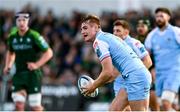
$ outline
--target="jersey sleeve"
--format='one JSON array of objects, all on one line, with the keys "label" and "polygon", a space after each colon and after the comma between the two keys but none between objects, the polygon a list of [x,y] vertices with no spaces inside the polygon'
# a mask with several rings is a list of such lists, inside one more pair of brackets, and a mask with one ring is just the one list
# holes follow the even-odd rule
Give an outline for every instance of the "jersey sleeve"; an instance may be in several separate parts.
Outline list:
[{"label": "jersey sleeve", "polygon": [[8,49],[10,52],[14,52],[14,50],[12,46],[12,43],[16,43],[14,42],[18,41],[14,38],[13,38],[18,31],[17,27],[14,27],[10,29],[10,33],[9,34],[6,42],[7,44]]},{"label": "jersey sleeve", "polygon": [[180,46],[180,28],[178,27],[174,27],[175,37],[177,41],[177,42]]},{"label": "jersey sleeve", "polygon": [[49,47],[48,43],[47,43],[43,37],[39,34],[35,34],[37,35],[33,35],[36,37],[34,39],[35,43],[41,51],[46,51]]},{"label": "jersey sleeve", "polygon": [[133,43],[133,49],[141,60],[143,58],[147,55],[148,55],[148,52],[145,47],[140,41],[137,41]]},{"label": "jersey sleeve", "polygon": [[152,41],[153,31],[149,33],[145,40],[145,43],[144,44],[147,49],[150,50],[152,49]]},{"label": "jersey sleeve", "polygon": [[93,47],[95,52],[97,55],[100,61],[101,61],[106,58],[110,56],[109,47],[109,46],[105,41],[99,40],[95,40]]},{"label": "jersey sleeve", "polygon": [[10,52],[14,52],[13,48],[11,42],[12,44],[11,40],[11,36],[9,36],[7,40],[7,43],[8,49]]}]

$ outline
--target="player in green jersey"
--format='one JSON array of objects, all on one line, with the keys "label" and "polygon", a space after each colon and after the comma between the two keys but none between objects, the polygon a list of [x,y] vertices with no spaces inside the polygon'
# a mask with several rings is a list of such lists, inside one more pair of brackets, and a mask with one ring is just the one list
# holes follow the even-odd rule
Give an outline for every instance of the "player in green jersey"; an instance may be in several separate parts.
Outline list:
[{"label": "player in green jersey", "polygon": [[44,109],[41,105],[41,82],[42,74],[40,70],[40,67],[44,65],[53,55],[53,53],[51,49],[47,43],[41,35],[37,32],[33,30],[28,27],[29,19],[29,14],[24,12],[20,12],[16,14],[16,24],[17,28],[13,29],[11,32],[7,41],[8,43],[8,48],[4,70],[4,74],[8,74],[8,73],[14,63],[16,67],[16,72],[12,79],[13,83],[12,88],[12,98],[15,104],[16,110],[20,111],[24,111],[25,105],[26,97],[28,97],[29,103],[30,106],[33,111],[41,111]]}]

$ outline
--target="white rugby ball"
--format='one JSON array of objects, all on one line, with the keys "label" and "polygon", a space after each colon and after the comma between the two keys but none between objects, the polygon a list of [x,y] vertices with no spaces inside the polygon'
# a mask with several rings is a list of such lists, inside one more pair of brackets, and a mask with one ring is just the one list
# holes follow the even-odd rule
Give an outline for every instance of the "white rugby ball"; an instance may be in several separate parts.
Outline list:
[{"label": "white rugby ball", "polygon": [[[84,87],[89,83],[93,83],[94,81],[92,78],[87,75],[83,75],[79,77],[78,82],[78,87],[81,93],[83,92],[82,87]],[[98,87],[95,91],[88,95],[90,97],[96,97],[98,94]]]}]

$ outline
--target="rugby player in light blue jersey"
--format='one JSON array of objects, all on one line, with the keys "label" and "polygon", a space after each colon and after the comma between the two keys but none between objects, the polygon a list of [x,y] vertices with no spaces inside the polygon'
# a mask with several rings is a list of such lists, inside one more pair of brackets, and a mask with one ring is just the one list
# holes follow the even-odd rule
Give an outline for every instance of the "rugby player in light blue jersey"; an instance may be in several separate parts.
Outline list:
[{"label": "rugby player in light blue jersey", "polygon": [[[111,81],[117,76],[114,75],[119,75],[119,71],[121,74],[125,81],[125,87],[127,94],[127,99],[132,111],[147,111],[148,107],[149,99],[149,93],[151,81],[151,75],[142,62],[138,57],[134,51],[122,40],[119,39],[114,35],[101,31],[100,22],[99,18],[93,15],[89,15],[83,19],[81,26],[81,33],[83,38],[85,42],[91,42],[93,43],[93,47],[100,61],[102,66],[102,70],[100,74],[96,80],[92,83],[88,84],[87,86],[83,88],[84,90],[82,94],[87,95],[91,93],[97,88]],[[110,109],[115,111],[115,109],[111,108]]]},{"label": "rugby player in light blue jersey", "polygon": [[[142,61],[147,68],[149,68],[152,64],[152,62],[148,52],[145,48],[143,44],[138,40],[134,38],[130,37],[129,33],[130,29],[130,27],[127,21],[118,19],[118,20],[115,21],[113,25],[114,25],[113,30],[113,34],[125,41],[133,50],[138,56]],[[125,81],[121,75],[120,75],[115,79],[114,83],[114,87],[115,97],[110,107],[111,108],[116,108],[116,110],[121,110],[125,107],[123,106],[127,106],[128,103],[127,98],[127,94],[125,90]],[[130,109],[129,105],[125,110],[130,110]]]},{"label": "rugby player in light blue jersey", "polygon": [[172,103],[175,98],[176,95],[180,86],[180,28],[173,26],[169,24],[170,16],[171,16],[170,11],[166,8],[157,8],[155,11],[155,18],[157,26],[154,30],[152,30],[145,40],[145,45],[148,50],[154,55],[155,66],[156,74],[156,93],[159,98],[161,98],[162,102],[162,106],[164,111],[167,111],[172,109]]}]

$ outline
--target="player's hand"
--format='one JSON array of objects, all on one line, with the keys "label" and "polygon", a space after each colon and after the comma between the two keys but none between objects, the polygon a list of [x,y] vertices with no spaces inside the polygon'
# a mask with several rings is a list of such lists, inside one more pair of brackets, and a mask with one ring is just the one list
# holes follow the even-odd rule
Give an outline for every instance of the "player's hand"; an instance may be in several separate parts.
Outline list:
[{"label": "player's hand", "polygon": [[32,62],[28,62],[27,65],[28,69],[31,71],[38,69],[39,67],[36,63]]},{"label": "player's hand", "polygon": [[5,75],[9,74],[11,68],[9,67],[5,67],[3,70],[3,74]]},{"label": "player's hand", "polygon": [[93,83],[89,83],[87,86],[83,87],[82,88],[83,92],[81,93],[84,94],[86,96],[87,96],[93,92],[94,92],[96,88],[93,86]]}]

